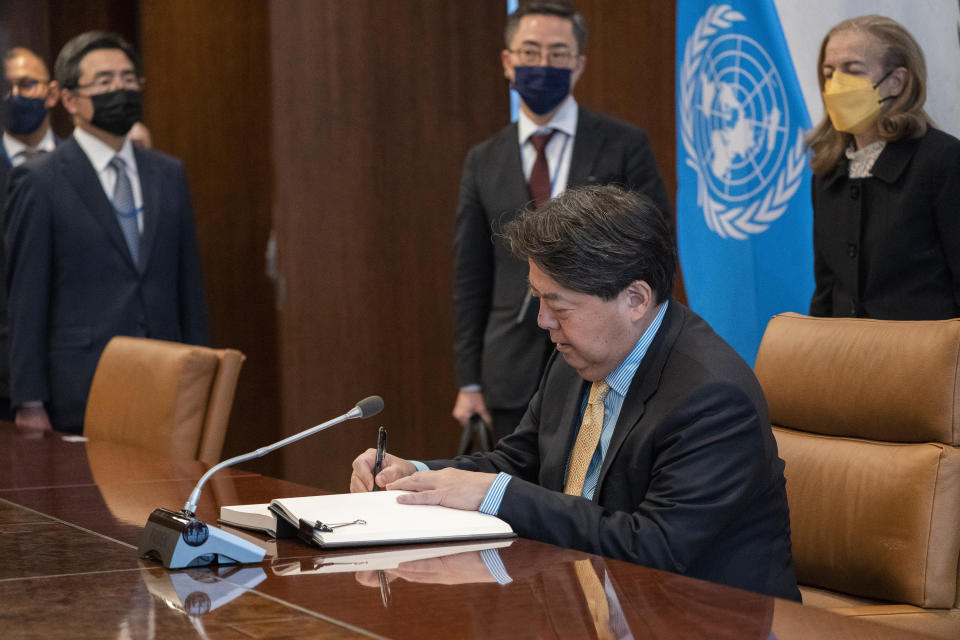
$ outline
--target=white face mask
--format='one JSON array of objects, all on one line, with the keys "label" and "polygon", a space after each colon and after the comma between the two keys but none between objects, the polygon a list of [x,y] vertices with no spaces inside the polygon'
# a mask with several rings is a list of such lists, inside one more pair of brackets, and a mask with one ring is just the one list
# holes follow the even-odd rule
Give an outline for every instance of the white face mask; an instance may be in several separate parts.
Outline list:
[{"label": "white face mask", "polygon": [[825,82],[823,97],[826,109],[833,125],[836,130],[856,135],[863,133],[872,127],[881,113],[883,101],[894,99],[894,95],[882,99],[877,89],[891,74],[892,70],[880,79],[876,84],[872,84],[869,79],[836,71]]}]

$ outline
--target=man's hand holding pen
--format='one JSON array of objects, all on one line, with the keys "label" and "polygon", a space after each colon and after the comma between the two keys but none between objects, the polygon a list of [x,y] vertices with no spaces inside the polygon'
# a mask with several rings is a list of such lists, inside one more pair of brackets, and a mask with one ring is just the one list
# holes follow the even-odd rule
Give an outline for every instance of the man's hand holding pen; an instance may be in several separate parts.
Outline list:
[{"label": "man's hand holding pen", "polygon": [[374,490],[375,485],[383,489],[391,482],[416,472],[416,467],[408,461],[384,452],[381,465],[382,469],[376,476],[375,482],[374,470],[378,450],[371,447],[353,461],[350,488],[350,492],[365,492]]},{"label": "man's hand holding pen", "polygon": [[449,468],[436,471],[418,471],[411,462],[382,451],[380,472],[375,475],[374,470],[377,464],[378,450],[371,447],[353,461],[350,488],[351,492],[370,492],[376,487],[412,491],[416,493],[398,496],[398,502],[409,504],[436,504],[466,510],[477,510],[495,478],[496,474],[467,471]]}]

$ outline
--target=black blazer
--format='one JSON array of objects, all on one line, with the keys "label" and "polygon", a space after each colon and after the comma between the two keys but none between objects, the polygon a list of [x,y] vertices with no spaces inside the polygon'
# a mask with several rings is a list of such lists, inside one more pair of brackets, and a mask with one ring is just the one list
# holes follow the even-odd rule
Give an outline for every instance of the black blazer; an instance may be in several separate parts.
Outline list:
[{"label": "black blazer", "polygon": [[601,471],[593,501],[561,493],[580,417],[581,401],[587,385],[556,353],[551,359],[540,386],[516,432],[500,441],[493,452],[427,463],[432,469],[450,466],[484,472],[505,472],[514,476],[507,487],[498,514],[522,536],[784,598],[799,600],[791,552],[789,518],[782,461],[778,456],[762,391],[750,368],[700,317],[674,300],[628,391]]},{"label": "black blazer", "polygon": [[134,264],[112,207],[89,160],[74,138],[68,139],[53,152],[13,171],[5,218],[11,363],[11,399],[14,405],[33,400],[44,400],[55,429],[80,432],[86,399],[99,356],[111,336],[128,335],[199,344],[209,343],[207,320],[192,209],[181,162],[164,154],[134,147],[143,195],[143,231],[139,264]]},{"label": "black blazer", "polygon": [[[481,383],[488,407],[499,409],[523,408],[533,394],[551,348],[547,334],[536,325],[537,300],[533,298],[527,313],[521,313],[527,293],[527,263],[516,258],[499,235],[505,225],[532,201],[524,178],[516,123],[468,151],[464,165],[454,239],[455,261],[454,294],[454,343],[456,374],[459,386]],[[670,203],[645,132],[637,127],[581,107],[566,188],[616,183],[650,197],[670,220]]]},{"label": "black blazer", "polygon": [[[10,393],[9,386],[9,350],[8,343],[9,339],[7,323],[7,299],[5,282],[0,287],[0,419],[9,420],[13,418],[9,397]],[[9,174],[12,168],[9,161],[4,154],[0,159],[0,217],[4,209],[7,195]],[[4,261],[2,246],[0,246],[0,281],[5,281],[2,270]]]},{"label": "black blazer", "polygon": [[[7,307],[4,268],[4,261],[2,243],[0,243],[0,419],[13,419],[13,414],[10,407],[9,372],[9,349],[8,345],[9,335],[7,323]],[[5,153],[0,155],[0,217],[2,217],[8,193],[8,182],[12,167]],[[60,145],[61,139],[54,134],[54,145]]]},{"label": "black blazer", "polygon": [[829,174],[814,178],[812,187],[814,215],[815,289],[810,306],[811,316],[852,316],[899,320],[926,320],[960,317],[960,140],[931,127],[922,138],[889,142],[877,159],[870,178],[850,179],[845,156]]}]

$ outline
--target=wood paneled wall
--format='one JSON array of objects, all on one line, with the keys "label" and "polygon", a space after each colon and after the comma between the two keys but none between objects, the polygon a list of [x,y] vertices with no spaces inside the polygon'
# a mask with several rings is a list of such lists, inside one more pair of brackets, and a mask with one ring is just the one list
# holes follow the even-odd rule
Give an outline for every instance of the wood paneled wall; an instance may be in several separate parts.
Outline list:
[{"label": "wood paneled wall", "polygon": [[657,1],[577,0],[576,5],[587,22],[589,34],[586,50],[587,62],[584,74],[576,89],[577,98],[582,103],[643,127],[648,133],[671,200],[676,196],[676,137],[674,99],[674,60],[676,12],[675,1]]},{"label": "wood paneled wall", "polygon": [[[261,0],[237,2],[232,0],[141,0],[141,45],[147,82],[145,95],[146,119],[152,130],[154,146],[183,159],[193,199],[214,346],[238,348],[248,356],[240,376],[223,457],[250,451],[280,438],[280,400],[277,369],[277,338],[273,288],[265,273],[265,253],[271,226],[272,169],[270,135],[270,69],[268,53],[267,3]],[[246,465],[251,468],[275,474],[281,473],[281,457],[274,455]]]},{"label": "wood paneled wall", "polygon": [[389,427],[391,451],[424,458],[453,455],[460,429],[449,415],[455,395],[451,349],[452,232],[461,166],[467,148],[504,124],[509,103],[498,61],[503,17],[501,3],[436,0],[331,0],[309,1],[283,0],[270,3],[276,181],[274,213],[287,292],[280,323],[285,426],[290,432],[347,411],[356,400],[373,393],[383,395],[387,409],[375,419],[338,427],[286,451],[287,477],[335,490],[347,489],[350,460],[364,448],[375,444],[378,424]]}]

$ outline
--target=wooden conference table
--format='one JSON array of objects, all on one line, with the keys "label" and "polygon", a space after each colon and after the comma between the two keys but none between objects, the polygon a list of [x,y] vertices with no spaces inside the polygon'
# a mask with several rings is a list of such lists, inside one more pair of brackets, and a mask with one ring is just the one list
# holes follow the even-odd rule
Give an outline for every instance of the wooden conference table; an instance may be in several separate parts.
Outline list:
[{"label": "wooden conference table", "polygon": [[[365,638],[597,638],[591,611],[574,568],[577,560],[590,559],[606,578],[611,626],[618,633],[628,632],[635,638],[787,639],[796,638],[921,638],[908,632],[722,586],[523,539],[486,544],[483,553],[472,545],[439,545],[327,553],[292,540],[271,541],[261,536],[247,536],[268,549],[261,564],[171,571],[137,558],[136,545],[149,513],[158,505],[179,510],[207,466],[197,461],[177,462],[116,444],[67,442],[56,436],[32,440],[18,436],[10,424],[0,422],[0,638]],[[229,468],[214,476],[204,489],[196,516],[214,525],[221,506],[318,493],[309,487]],[[504,572],[490,574],[498,558]]]}]

